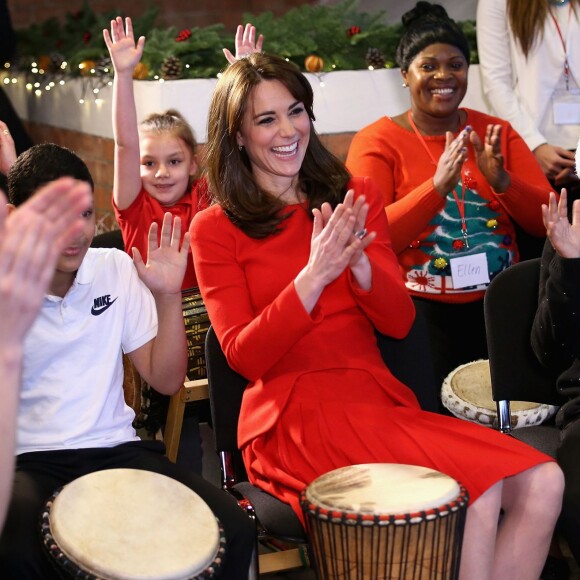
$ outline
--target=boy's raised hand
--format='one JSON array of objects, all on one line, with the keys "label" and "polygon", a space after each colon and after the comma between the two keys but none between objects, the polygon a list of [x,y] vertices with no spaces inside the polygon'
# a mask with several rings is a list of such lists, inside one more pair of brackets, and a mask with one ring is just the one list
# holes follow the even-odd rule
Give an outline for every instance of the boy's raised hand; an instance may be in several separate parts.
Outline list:
[{"label": "boy's raised hand", "polygon": [[170,294],[180,293],[186,269],[190,242],[189,233],[185,234],[181,244],[181,219],[167,212],[164,216],[160,238],[158,243],[158,227],[157,223],[152,223],[149,231],[147,263],[145,264],[138,248],[132,248],[134,262],[141,279],[151,291],[153,295]]},{"label": "boy's raised hand", "polygon": [[132,73],[142,57],[143,49],[145,41],[145,37],[141,36],[135,44],[131,18],[127,17],[124,26],[122,17],[118,17],[111,21],[111,32],[104,28],[103,33],[105,43],[109,51],[112,63],[117,74],[128,72]]},{"label": "boy's raised hand", "polygon": [[261,52],[263,43],[263,35],[259,35],[256,42],[256,28],[249,23],[245,25],[245,29],[243,25],[238,25],[235,37],[235,56],[226,48],[223,49],[224,54],[229,63],[232,64],[241,58],[242,58],[256,52]]}]

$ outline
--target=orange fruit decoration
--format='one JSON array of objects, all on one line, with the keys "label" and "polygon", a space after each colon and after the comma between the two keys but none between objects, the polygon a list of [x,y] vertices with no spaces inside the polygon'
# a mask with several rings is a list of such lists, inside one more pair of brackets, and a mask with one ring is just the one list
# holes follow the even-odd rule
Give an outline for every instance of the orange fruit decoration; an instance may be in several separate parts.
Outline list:
[{"label": "orange fruit decoration", "polygon": [[136,66],[133,73],[133,79],[139,80],[143,80],[147,79],[149,73],[149,69],[147,65],[142,62],[139,62]]},{"label": "orange fruit decoration", "polygon": [[324,62],[322,58],[316,55],[309,55],[304,62],[305,68],[308,72],[315,73],[322,71],[324,66]]},{"label": "orange fruit decoration", "polygon": [[53,62],[50,56],[46,55],[41,55],[38,59],[37,64],[39,69],[41,69],[45,71],[46,72],[50,72],[53,68],[54,63]]},{"label": "orange fruit decoration", "polygon": [[81,76],[88,76],[92,74],[91,71],[96,69],[96,62],[92,60],[83,60],[79,65]]}]

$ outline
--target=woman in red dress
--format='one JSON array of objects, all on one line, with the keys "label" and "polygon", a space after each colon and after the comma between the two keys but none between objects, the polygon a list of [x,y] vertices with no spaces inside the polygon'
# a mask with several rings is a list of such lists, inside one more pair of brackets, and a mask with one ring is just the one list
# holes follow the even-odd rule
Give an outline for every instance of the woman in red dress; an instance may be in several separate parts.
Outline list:
[{"label": "woman in red dress", "polygon": [[[208,127],[208,179],[217,203],[196,215],[190,229],[196,270],[209,315],[230,365],[248,379],[241,411],[238,439],[251,482],[292,505],[301,517],[297,495],[311,480],[332,469],[356,463],[386,462],[421,465],[447,473],[467,487],[470,497],[461,568],[462,578],[538,578],[560,507],[564,478],[550,458],[521,443],[489,429],[442,415],[421,411],[413,392],[392,375],[381,359],[374,331],[401,338],[408,332],[414,317],[414,306],[403,283],[389,237],[387,222],[380,193],[370,178],[351,178],[342,164],[323,148],[313,128],[312,90],[308,81],[292,63],[267,54],[254,54],[231,65],[219,80],[211,103]],[[506,512],[498,528],[500,509]]]}]

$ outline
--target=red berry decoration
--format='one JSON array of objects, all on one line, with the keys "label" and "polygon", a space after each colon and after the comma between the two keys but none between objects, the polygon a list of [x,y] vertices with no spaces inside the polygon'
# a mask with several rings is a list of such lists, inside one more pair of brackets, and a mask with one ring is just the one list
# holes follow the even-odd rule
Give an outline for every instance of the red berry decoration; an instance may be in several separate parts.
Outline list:
[{"label": "red berry decoration", "polygon": [[494,211],[498,211],[500,207],[500,203],[496,200],[492,200],[487,204],[490,210]]},{"label": "red berry decoration", "polygon": [[357,34],[358,34],[361,32],[361,28],[357,26],[352,26],[346,30],[348,31],[346,32],[348,37],[351,38]]},{"label": "red berry decoration", "polygon": [[189,39],[192,35],[192,33],[190,29],[184,29],[180,31],[178,35],[175,39],[178,42],[183,42]]},{"label": "red berry decoration", "polygon": [[410,248],[412,249],[416,249],[420,247],[420,240],[415,240],[410,243]]},{"label": "red berry decoration", "polygon": [[476,188],[477,186],[477,180],[468,172],[466,172],[464,176],[464,183],[467,188],[472,189]]},{"label": "red berry decoration", "polygon": [[89,43],[92,37],[92,35],[90,32],[86,31],[83,34],[83,41],[85,45]]},{"label": "red berry decoration", "polygon": [[464,246],[464,242],[461,240],[457,239],[453,241],[452,244],[453,249],[457,251],[462,250]]}]

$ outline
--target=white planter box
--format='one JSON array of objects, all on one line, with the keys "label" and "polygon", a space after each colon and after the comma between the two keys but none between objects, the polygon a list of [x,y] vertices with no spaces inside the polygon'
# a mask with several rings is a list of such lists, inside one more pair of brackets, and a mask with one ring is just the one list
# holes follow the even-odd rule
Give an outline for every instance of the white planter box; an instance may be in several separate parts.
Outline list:
[{"label": "white planter box", "polygon": [[[399,69],[383,69],[375,71],[362,70],[352,71],[339,71],[321,74],[306,74],[314,90],[314,111],[316,118],[316,130],[321,134],[355,132],[384,115],[394,116],[409,107],[409,90],[403,87]],[[22,119],[112,139],[111,112],[111,87],[106,86],[94,95],[87,79],[75,78],[38,95],[33,90],[27,89],[24,77],[10,78],[4,74],[2,85]],[[135,93],[139,120],[150,112],[160,112],[168,108],[176,108],[184,115],[194,129],[197,140],[201,143],[206,142],[206,121],[211,95],[217,79],[162,81],[135,81]],[[482,94],[478,65],[471,65],[469,72],[469,89],[463,102],[464,106],[488,112],[489,108]],[[84,93],[85,102],[81,104],[79,100]]]}]

